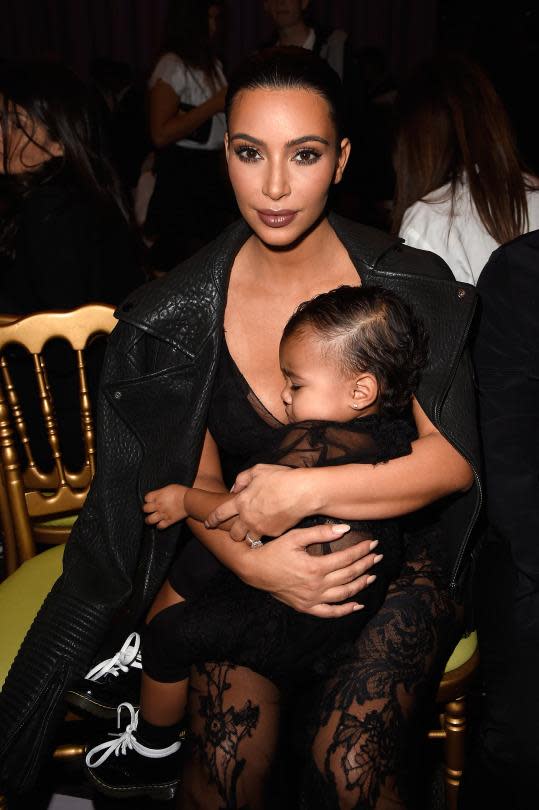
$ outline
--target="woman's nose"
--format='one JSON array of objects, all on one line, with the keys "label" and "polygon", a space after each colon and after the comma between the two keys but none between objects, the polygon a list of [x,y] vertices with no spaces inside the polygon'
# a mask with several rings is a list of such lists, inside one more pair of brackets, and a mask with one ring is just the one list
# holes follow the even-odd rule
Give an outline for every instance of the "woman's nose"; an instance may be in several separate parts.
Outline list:
[{"label": "woman's nose", "polygon": [[264,195],[276,201],[289,195],[291,191],[286,166],[280,161],[268,161],[268,166],[262,190]]}]

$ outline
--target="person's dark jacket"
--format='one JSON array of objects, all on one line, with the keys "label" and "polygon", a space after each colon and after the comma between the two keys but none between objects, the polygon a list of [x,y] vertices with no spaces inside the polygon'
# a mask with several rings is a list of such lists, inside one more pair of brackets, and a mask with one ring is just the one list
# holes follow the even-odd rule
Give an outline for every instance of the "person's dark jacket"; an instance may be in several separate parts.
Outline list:
[{"label": "person's dark jacket", "polygon": [[[160,532],[144,524],[141,506],[143,493],[174,481],[190,486],[196,475],[204,436],[208,406],[222,339],[228,277],[235,256],[251,233],[247,225],[240,221],[166,277],[139,289],[118,309],[119,324],[110,337],[101,385],[97,473],[85,506],[66,547],[63,575],[52,589],[25,640],[0,694],[1,777],[19,791],[31,785],[63,710],[61,697],[71,679],[83,676],[118,608],[135,623],[144,615],[163,581],[175,551],[179,525]],[[480,504],[474,398],[469,358],[464,348],[475,305],[475,289],[455,282],[445,263],[433,254],[406,247],[384,233],[332,216],[330,221],[357,268],[363,284],[379,284],[395,291],[414,306],[430,333],[430,361],[423,375],[417,398],[431,420],[473,466],[477,482],[468,493],[449,498],[444,513],[446,540],[453,566],[450,583],[456,589],[467,564],[470,532]]]},{"label": "person's dark jacket", "polygon": [[12,259],[3,261],[0,277],[0,311],[23,315],[49,309],[71,309],[92,302],[107,303],[117,305],[144,281],[134,234],[118,208],[111,203],[108,207],[77,186],[66,171],[61,171],[57,176],[31,190],[17,205],[16,216],[18,224],[12,248]]},{"label": "person's dark jacket", "polygon": [[531,624],[536,635],[539,599],[539,284],[539,229],[519,237],[495,251],[481,274],[477,288],[481,301],[481,315],[474,345],[474,355],[479,395],[480,421],[484,452],[487,488],[486,509],[489,541],[503,544],[509,549],[515,570],[515,601],[520,627]]}]

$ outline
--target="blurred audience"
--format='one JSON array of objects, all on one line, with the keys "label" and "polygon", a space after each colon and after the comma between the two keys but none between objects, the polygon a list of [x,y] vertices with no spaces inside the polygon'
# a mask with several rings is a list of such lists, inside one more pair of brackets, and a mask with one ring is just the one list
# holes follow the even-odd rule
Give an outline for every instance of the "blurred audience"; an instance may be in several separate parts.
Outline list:
[{"label": "blurred audience", "polygon": [[157,151],[155,164],[156,184],[148,209],[145,225],[145,236],[154,243],[150,251],[150,262],[155,271],[166,272],[216,236],[236,215],[225,169],[223,143],[225,130],[224,105],[226,82],[216,46],[218,39],[222,2],[215,0],[171,0],[165,27],[164,51],[152,74],[149,86],[150,134]]},{"label": "blurred audience", "polygon": [[[22,314],[51,309],[70,309],[92,302],[118,303],[143,280],[137,243],[119,181],[107,157],[99,116],[95,108],[91,90],[65,67],[53,61],[3,64],[0,70],[0,169],[2,176],[5,208],[0,224],[0,313]],[[49,381],[53,391],[64,450],[71,468],[80,466],[82,458],[76,367],[73,356],[62,343],[52,342],[45,351]],[[27,355],[15,347],[7,353],[12,372],[25,401],[24,412],[32,432],[37,460],[45,466],[53,462],[44,437],[39,401]],[[91,393],[96,392],[103,351],[97,346],[88,352],[88,380]]]},{"label": "blurred audience", "polygon": [[461,54],[444,54],[424,63],[400,89],[397,101],[397,127],[394,151],[396,182],[392,223],[392,231],[402,236],[409,245],[435,252],[447,262],[457,279],[474,284],[493,250],[531,229],[539,228],[539,180],[525,171],[517,151],[508,115],[490,80],[478,65]]}]

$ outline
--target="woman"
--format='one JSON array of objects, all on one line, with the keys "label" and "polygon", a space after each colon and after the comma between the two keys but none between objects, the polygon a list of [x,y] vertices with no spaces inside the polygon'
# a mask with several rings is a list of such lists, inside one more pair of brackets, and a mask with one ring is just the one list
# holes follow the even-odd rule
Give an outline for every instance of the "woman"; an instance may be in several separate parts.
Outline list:
[{"label": "woman", "polygon": [[508,242],[531,229],[539,228],[539,180],[526,174],[518,154],[508,116],[492,84],[480,67],[460,54],[438,56],[421,66],[401,90],[397,103],[397,131],[394,152],[396,179],[392,231],[404,238],[408,245],[436,252],[445,260],[458,280],[476,284],[482,269],[492,252],[501,244]]},{"label": "woman", "polygon": [[223,109],[227,83],[215,49],[223,3],[207,0],[171,0],[165,25],[165,51],[157,63],[149,82],[150,136],[156,148],[156,184],[149,206],[145,227],[148,238],[154,240],[151,261],[155,270],[168,271],[182,259],[191,255],[204,244],[214,238],[230,220],[228,191],[222,161],[222,148],[225,125]]},{"label": "woman", "polygon": [[0,72],[1,117],[0,165],[8,207],[0,228],[0,247],[2,262],[0,293],[2,311],[24,314],[50,308],[73,308],[92,301],[100,301],[117,304],[144,279],[137,267],[136,243],[130,227],[128,212],[117,177],[109,161],[98,114],[90,91],[71,71],[59,64],[37,61],[3,65]]},{"label": "woman", "polygon": [[[3,64],[0,74],[0,165],[7,208],[0,224],[0,312],[22,315],[49,309],[72,309],[91,302],[117,304],[143,281],[137,243],[115,173],[109,161],[91,91],[63,65],[45,62]],[[78,374],[72,353],[62,345],[48,346],[45,354],[60,423],[66,462],[71,469],[78,469],[84,460],[78,394]],[[46,467],[53,463],[44,428],[36,429],[42,420],[32,367],[28,367],[29,359],[12,348],[9,360],[32,436],[36,460]],[[96,392],[103,347],[96,343],[87,353],[90,390]]]},{"label": "woman", "polygon": [[[307,545],[336,538],[330,526],[286,531],[306,515],[335,513],[367,519],[400,515],[452,494],[441,515],[440,549],[425,548],[417,529],[408,542],[407,564],[379,612],[358,641],[357,653],[316,698],[321,714],[310,717],[312,752],[305,761],[303,806],[406,806],[407,786],[401,774],[424,696],[433,689],[459,628],[453,601],[466,568],[468,538],[479,503],[475,425],[468,362],[462,351],[475,303],[472,289],[455,285],[441,259],[410,249],[384,234],[326,214],[327,190],[342,177],[350,147],[341,130],[340,83],[326,63],[300,49],[278,49],[251,57],[237,73],[229,89],[227,149],[230,176],[244,219],[165,279],[135,294],[119,311],[121,323],[112,335],[104,375],[100,428],[101,462],[88,502],[68,545],[64,577],[52,592],[13,667],[0,699],[4,732],[4,771],[19,788],[34,778],[38,760],[21,752],[44,745],[48,727],[37,704],[51,712],[71,677],[85,671],[114,612],[134,622],[177,601],[178,593],[165,578],[169,575],[182,587],[196,587],[216,558],[253,586],[268,591],[294,608],[318,616],[343,616],[354,610],[354,597],[365,585],[375,554],[363,544],[318,559],[304,553]],[[186,541],[171,569],[178,534],[172,526],[158,535],[144,525],[139,495],[173,481],[223,492],[232,482],[239,463],[253,452],[251,432],[235,420],[265,417],[266,429],[285,420],[277,348],[284,324],[301,301],[345,283],[390,287],[415,304],[430,333],[432,361],[426,368],[414,408],[419,436],[411,455],[371,469],[298,470],[258,467],[240,477],[238,493],[216,519],[239,513],[232,536],[283,535],[255,551],[218,530],[191,522],[194,538]],[[181,785],[183,807],[261,806],[278,738],[279,694],[270,682],[246,669],[211,663],[194,672],[189,711],[195,751]],[[35,656],[36,646],[45,632],[48,653]],[[233,442],[223,440],[225,426]]]}]

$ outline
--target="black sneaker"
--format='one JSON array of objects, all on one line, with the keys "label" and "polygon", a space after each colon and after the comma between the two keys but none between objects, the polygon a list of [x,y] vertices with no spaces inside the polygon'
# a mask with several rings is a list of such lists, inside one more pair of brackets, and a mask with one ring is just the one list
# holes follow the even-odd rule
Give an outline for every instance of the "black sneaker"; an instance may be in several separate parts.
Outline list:
[{"label": "black sneaker", "polygon": [[153,800],[167,801],[174,798],[179,780],[181,759],[180,755],[181,741],[179,740],[166,748],[160,749],[149,748],[141,744],[136,737],[138,721],[138,713],[131,704],[124,703],[117,707],[118,723],[119,729],[121,711],[124,706],[130,712],[130,721],[123,732],[110,735],[113,739],[100,743],[87,752],[85,763],[85,772],[87,777],[99,792],[107,796],[117,798],[139,798],[146,797]]},{"label": "black sneaker", "polygon": [[142,669],[139,634],[134,632],[130,634],[119,651],[112,657],[101,662],[91,669],[85,677],[76,682],[65,694],[65,699],[69,706],[78,711],[89,714],[100,719],[114,719],[117,714],[117,707],[124,700],[138,708],[140,689],[140,678]]}]

